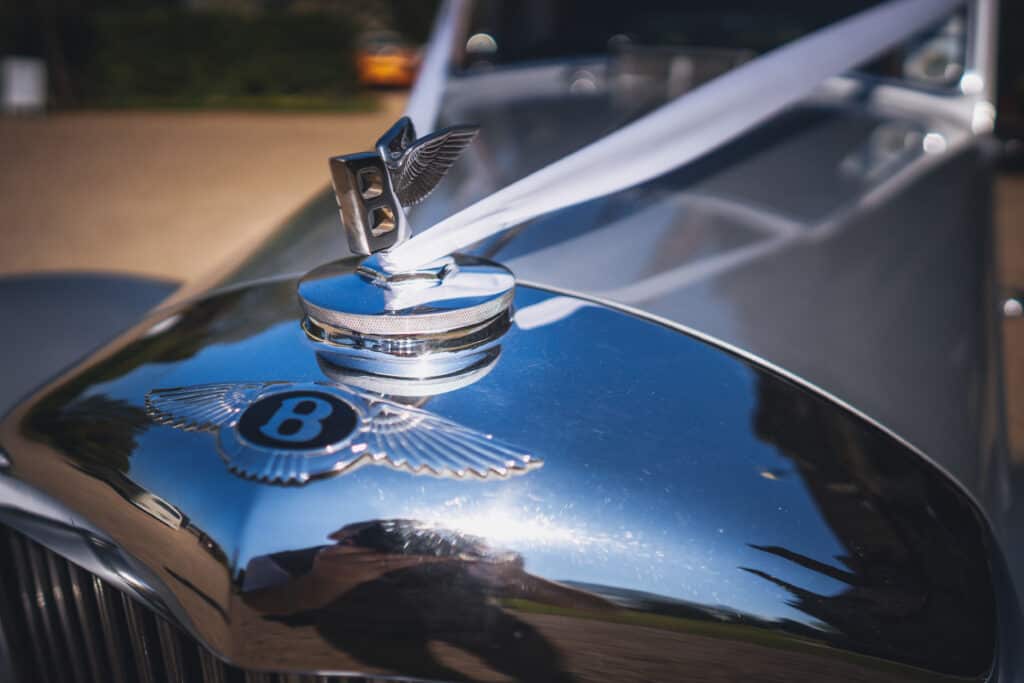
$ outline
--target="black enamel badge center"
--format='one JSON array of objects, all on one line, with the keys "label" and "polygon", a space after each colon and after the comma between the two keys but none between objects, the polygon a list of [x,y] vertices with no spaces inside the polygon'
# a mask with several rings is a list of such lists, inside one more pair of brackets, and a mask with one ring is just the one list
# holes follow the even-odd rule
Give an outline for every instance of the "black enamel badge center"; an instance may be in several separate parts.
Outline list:
[{"label": "black enamel badge center", "polygon": [[267,395],[253,402],[242,414],[237,428],[242,438],[254,445],[269,448],[285,450],[317,450],[340,442],[351,434],[358,424],[358,416],[354,408],[344,401],[328,393],[308,391],[293,391]]}]

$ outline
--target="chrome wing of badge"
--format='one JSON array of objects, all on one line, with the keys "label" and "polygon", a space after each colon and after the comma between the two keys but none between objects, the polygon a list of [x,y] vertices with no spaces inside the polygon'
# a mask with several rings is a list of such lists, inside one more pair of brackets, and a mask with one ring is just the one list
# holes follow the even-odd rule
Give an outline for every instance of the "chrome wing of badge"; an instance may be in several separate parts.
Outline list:
[{"label": "chrome wing of badge", "polygon": [[367,464],[383,465],[410,473],[465,479],[505,478],[543,466],[543,462],[519,448],[419,408],[407,406],[338,385],[319,383],[272,382],[268,383],[228,383],[150,390],[145,399],[147,412],[154,421],[187,431],[202,430],[216,432],[219,452],[233,472],[249,478],[282,483],[303,483],[314,477],[348,472]]},{"label": "chrome wing of badge", "polygon": [[332,180],[341,218],[351,250],[354,254],[365,255],[390,249],[407,240],[411,233],[404,208],[422,201],[432,192],[464,150],[476,137],[479,127],[463,125],[446,128],[417,140],[411,119],[403,117],[376,142],[375,151],[332,157],[330,161]]}]

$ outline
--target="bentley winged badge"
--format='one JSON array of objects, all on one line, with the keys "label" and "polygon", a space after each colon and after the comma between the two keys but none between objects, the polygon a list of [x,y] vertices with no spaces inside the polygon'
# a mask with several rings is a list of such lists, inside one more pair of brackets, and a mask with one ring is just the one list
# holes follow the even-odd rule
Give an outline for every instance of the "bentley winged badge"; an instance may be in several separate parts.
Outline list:
[{"label": "bentley winged badge", "polygon": [[367,464],[383,465],[410,473],[461,478],[503,478],[539,467],[543,462],[516,447],[427,411],[380,398],[339,385],[319,383],[270,382],[266,383],[224,383],[151,390],[145,398],[147,412],[154,421],[188,431],[216,431],[219,450],[231,470],[243,476],[271,482],[303,483],[316,476],[348,472]]},{"label": "bentley winged badge", "polygon": [[408,117],[403,117],[376,142],[375,151],[331,157],[330,164],[332,179],[341,218],[351,249],[355,254],[367,255],[394,247],[408,239],[410,231],[404,208],[422,201],[431,193],[463,151],[477,136],[478,126],[461,125],[443,129],[417,140],[413,123]]}]

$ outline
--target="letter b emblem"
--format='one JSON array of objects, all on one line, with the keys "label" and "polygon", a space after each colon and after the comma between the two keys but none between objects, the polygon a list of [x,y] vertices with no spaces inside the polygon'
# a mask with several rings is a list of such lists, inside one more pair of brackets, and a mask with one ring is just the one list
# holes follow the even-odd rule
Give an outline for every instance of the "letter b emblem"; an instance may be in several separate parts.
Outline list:
[{"label": "letter b emblem", "polygon": [[245,410],[237,425],[238,432],[247,441],[256,446],[277,450],[307,450],[323,448],[346,439],[354,430],[358,422],[357,412],[349,403],[335,396],[324,392],[304,391],[293,391],[264,395]]},{"label": "letter b emblem", "polygon": [[334,412],[330,403],[315,396],[300,396],[283,400],[268,422],[258,428],[266,438],[296,443],[312,441],[318,437],[323,429],[322,422]]}]

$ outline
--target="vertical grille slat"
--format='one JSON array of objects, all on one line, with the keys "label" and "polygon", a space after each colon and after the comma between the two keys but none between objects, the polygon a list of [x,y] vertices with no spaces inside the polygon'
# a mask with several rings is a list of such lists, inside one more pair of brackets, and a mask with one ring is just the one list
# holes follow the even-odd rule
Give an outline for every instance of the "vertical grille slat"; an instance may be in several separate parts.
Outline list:
[{"label": "vertical grille slat", "polygon": [[51,551],[43,549],[42,553],[45,561],[44,568],[51,590],[52,601],[58,615],[59,631],[64,643],[64,648],[68,654],[68,660],[70,664],[70,675],[76,683],[88,683],[87,679],[88,673],[85,661],[80,645],[81,637],[76,631],[77,622],[71,619],[68,602],[71,598],[70,592],[70,582],[66,580],[58,565],[59,560]]},{"label": "vertical grille slat", "polygon": [[135,663],[136,680],[142,683],[156,683],[153,662],[153,654],[145,632],[145,615],[135,602],[125,594],[120,594],[121,610],[127,626],[132,655]]},{"label": "vertical grille slat", "polygon": [[[31,580],[31,591],[36,612],[39,616],[42,627],[44,650],[47,661],[43,664],[51,671],[56,664],[64,659],[64,654],[59,644],[53,622],[54,618],[51,613],[52,603],[49,587],[43,575],[42,566],[41,547],[33,543],[26,543],[26,553]],[[54,671],[51,677],[55,680],[61,680],[60,671]]]},{"label": "vertical grille slat", "polygon": [[205,650],[201,649],[199,655],[200,665],[203,683],[225,683],[225,675],[224,666],[222,662]]},{"label": "vertical grille slat", "polygon": [[126,659],[126,653],[123,647],[123,640],[115,625],[115,620],[117,612],[114,595],[98,577],[92,575],[91,582],[97,604],[100,626],[107,653],[108,661],[111,671],[111,680],[117,683],[128,683]]},{"label": "vertical grille slat", "polygon": [[9,610],[13,619],[12,629],[21,633],[22,646],[14,650],[16,671],[26,683],[282,683],[372,683],[374,679],[248,671],[226,664],[186,633],[131,597],[28,537],[0,525],[0,545],[9,547],[8,558],[0,557],[0,603]]},{"label": "vertical grille slat", "polygon": [[165,680],[169,683],[187,683],[185,676],[185,665],[176,631],[170,624],[162,620],[158,620],[157,627],[159,642],[166,675]]},{"label": "vertical grille slat", "polygon": [[85,572],[75,565],[67,562],[66,567],[68,571],[72,597],[84,642],[83,648],[89,663],[89,672],[93,681],[114,680],[110,673],[101,664],[102,648],[96,636],[95,628],[90,627],[99,622],[98,610],[93,602],[95,596],[91,592],[90,579]]},{"label": "vertical grille slat", "polygon": [[38,606],[34,597],[34,591],[29,579],[31,573],[28,567],[27,552],[20,537],[11,533],[9,537],[9,545],[17,574],[17,591],[27,624],[35,660],[32,670],[44,681],[48,683],[53,680],[50,674],[47,657],[43,649],[45,640],[38,612]]}]

